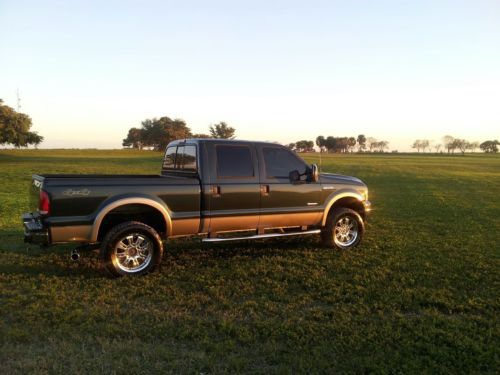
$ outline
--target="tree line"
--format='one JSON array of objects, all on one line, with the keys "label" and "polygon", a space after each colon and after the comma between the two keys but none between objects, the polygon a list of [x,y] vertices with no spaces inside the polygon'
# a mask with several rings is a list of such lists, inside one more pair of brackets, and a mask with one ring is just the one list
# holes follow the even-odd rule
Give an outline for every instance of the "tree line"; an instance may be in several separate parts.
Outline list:
[{"label": "tree line", "polygon": [[320,150],[320,152],[339,153],[352,153],[357,149],[358,152],[384,152],[389,146],[389,142],[384,140],[380,140],[360,134],[356,137],[338,137],[328,136],[326,137],[321,135],[317,137],[315,142],[306,140],[301,140],[294,143],[290,143],[285,146],[297,152],[313,152],[315,143]]},{"label": "tree line", "polygon": [[[122,143],[124,147],[140,149],[147,148],[159,151],[164,149],[172,140],[187,138],[213,138],[234,139],[236,130],[223,121],[209,126],[209,134],[192,133],[184,120],[180,119],[174,119],[164,116],[159,118],[147,119],[141,122],[141,127],[133,127],[129,129],[127,136]],[[360,134],[356,137],[348,137],[318,136],[314,142],[310,140],[301,140],[287,145],[287,147],[297,152],[313,152],[315,144],[321,152],[338,153],[367,152],[385,152],[389,147],[389,141],[380,140]],[[31,145],[38,146],[45,138],[36,132],[31,132],[32,120],[27,114],[21,113],[8,106],[0,98],[0,145],[9,144],[17,148],[24,147]],[[415,150],[424,152],[434,149],[437,153],[445,151],[449,154],[454,154],[457,150],[463,154],[467,151],[475,152],[478,148],[487,153],[497,153],[500,142],[496,140],[488,140],[481,143],[475,141],[473,142],[447,135],[442,138],[442,143],[434,143],[427,139],[418,139],[410,146]]]},{"label": "tree line", "polygon": [[454,154],[458,150],[463,154],[467,151],[474,152],[478,148],[487,153],[497,153],[499,144],[498,140],[488,140],[480,144],[478,141],[471,142],[464,139],[454,137],[446,134],[442,139],[443,144],[439,143],[433,144],[431,140],[425,139],[419,139],[415,140],[411,147],[417,150],[417,152],[435,149],[435,153],[443,152],[444,149],[448,154]]},{"label": "tree line", "polygon": [[179,139],[192,138],[213,138],[234,139],[236,130],[223,121],[209,126],[209,134],[193,133],[184,120],[178,119],[174,119],[164,116],[164,117],[148,119],[141,122],[141,128],[134,127],[129,129],[127,136],[122,143],[123,147],[139,149],[148,148],[158,151],[164,150],[170,141]]},{"label": "tree line", "polygon": [[4,104],[3,100],[0,98],[0,145],[9,144],[17,148],[24,147],[31,145],[38,146],[43,141],[44,137],[35,132],[30,131],[32,124],[31,118],[26,114],[18,112],[12,108]]}]

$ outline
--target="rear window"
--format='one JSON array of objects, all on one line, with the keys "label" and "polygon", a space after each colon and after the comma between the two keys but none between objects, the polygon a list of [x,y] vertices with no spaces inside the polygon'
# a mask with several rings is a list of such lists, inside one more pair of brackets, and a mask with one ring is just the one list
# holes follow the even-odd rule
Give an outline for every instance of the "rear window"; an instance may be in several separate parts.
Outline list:
[{"label": "rear window", "polygon": [[250,148],[247,146],[219,145],[216,146],[217,168],[217,173],[218,177],[227,178],[250,178],[254,177],[254,173],[253,162]]},{"label": "rear window", "polygon": [[182,145],[180,146],[176,146],[168,147],[165,156],[163,166],[164,170],[176,171],[197,172],[197,167],[196,146],[192,145]]},{"label": "rear window", "polygon": [[175,164],[176,152],[177,147],[168,147],[166,152],[165,155],[163,165],[163,169],[173,169],[175,168]]}]

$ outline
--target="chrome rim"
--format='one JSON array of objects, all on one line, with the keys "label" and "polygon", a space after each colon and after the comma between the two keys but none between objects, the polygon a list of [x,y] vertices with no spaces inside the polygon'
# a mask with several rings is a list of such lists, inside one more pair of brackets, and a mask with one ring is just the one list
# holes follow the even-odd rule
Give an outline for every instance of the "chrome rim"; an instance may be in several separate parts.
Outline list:
[{"label": "chrome rim", "polygon": [[337,222],[334,229],[334,240],[337,245],[344,247],[352,245],[358,237],[358,224],[356,220],[351,217],[347,216],[342,216]]},{"label": "chrome rim", "polygon": [[138,233],[133,233],[127,235],[118,241],[114,249],[113,255],[113,261],[118,268],[125,272],[129,273],[138,272],[145,269],[150,263],[152,259],[154,248],[153,242],[149,238],[142,234]]}]

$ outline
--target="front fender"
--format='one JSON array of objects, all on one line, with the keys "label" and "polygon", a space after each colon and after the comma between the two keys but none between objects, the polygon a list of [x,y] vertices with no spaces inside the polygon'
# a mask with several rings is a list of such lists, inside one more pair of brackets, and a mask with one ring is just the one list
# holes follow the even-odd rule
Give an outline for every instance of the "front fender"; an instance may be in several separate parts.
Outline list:
[{"label": "front fender", "polygon": [[344,188],[333,192],[329,195],[325,201],[324,209],[321,226],[325,226],[329,211],[334,204],[339,200],[345,198],[353,198],[357,200],[361,203],[366,199],[357,190],[348,188]]}]

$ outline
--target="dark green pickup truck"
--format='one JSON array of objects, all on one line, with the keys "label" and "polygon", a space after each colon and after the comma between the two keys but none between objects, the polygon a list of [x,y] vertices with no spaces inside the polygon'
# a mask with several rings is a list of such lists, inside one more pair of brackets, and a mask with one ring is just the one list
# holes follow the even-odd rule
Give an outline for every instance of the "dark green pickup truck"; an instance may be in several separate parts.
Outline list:
[{"label": "dark green pickup truck", "polygon": [[282,146],[272,143],[209,139],[189,139],[170,143],[166,150],[160,175],[32,175],[32,212],[23,215],[26,242],[42,244],[75,243],[80,246],[72,253],[72,259],[79,259],[78,250],[85,248],[99,248],[104,268],[114,276],[143,274],[154,270],[161,260],[164,246],[162,240],[180,236],[201,235],[206,242],[243,240],[319,233],[326,246],[347,249],[360,243],[364,230],[364,221],[370,208],[367,186],[357,178],[333,174],[319,173],[316,165],[308,165],[293,152]]}]

